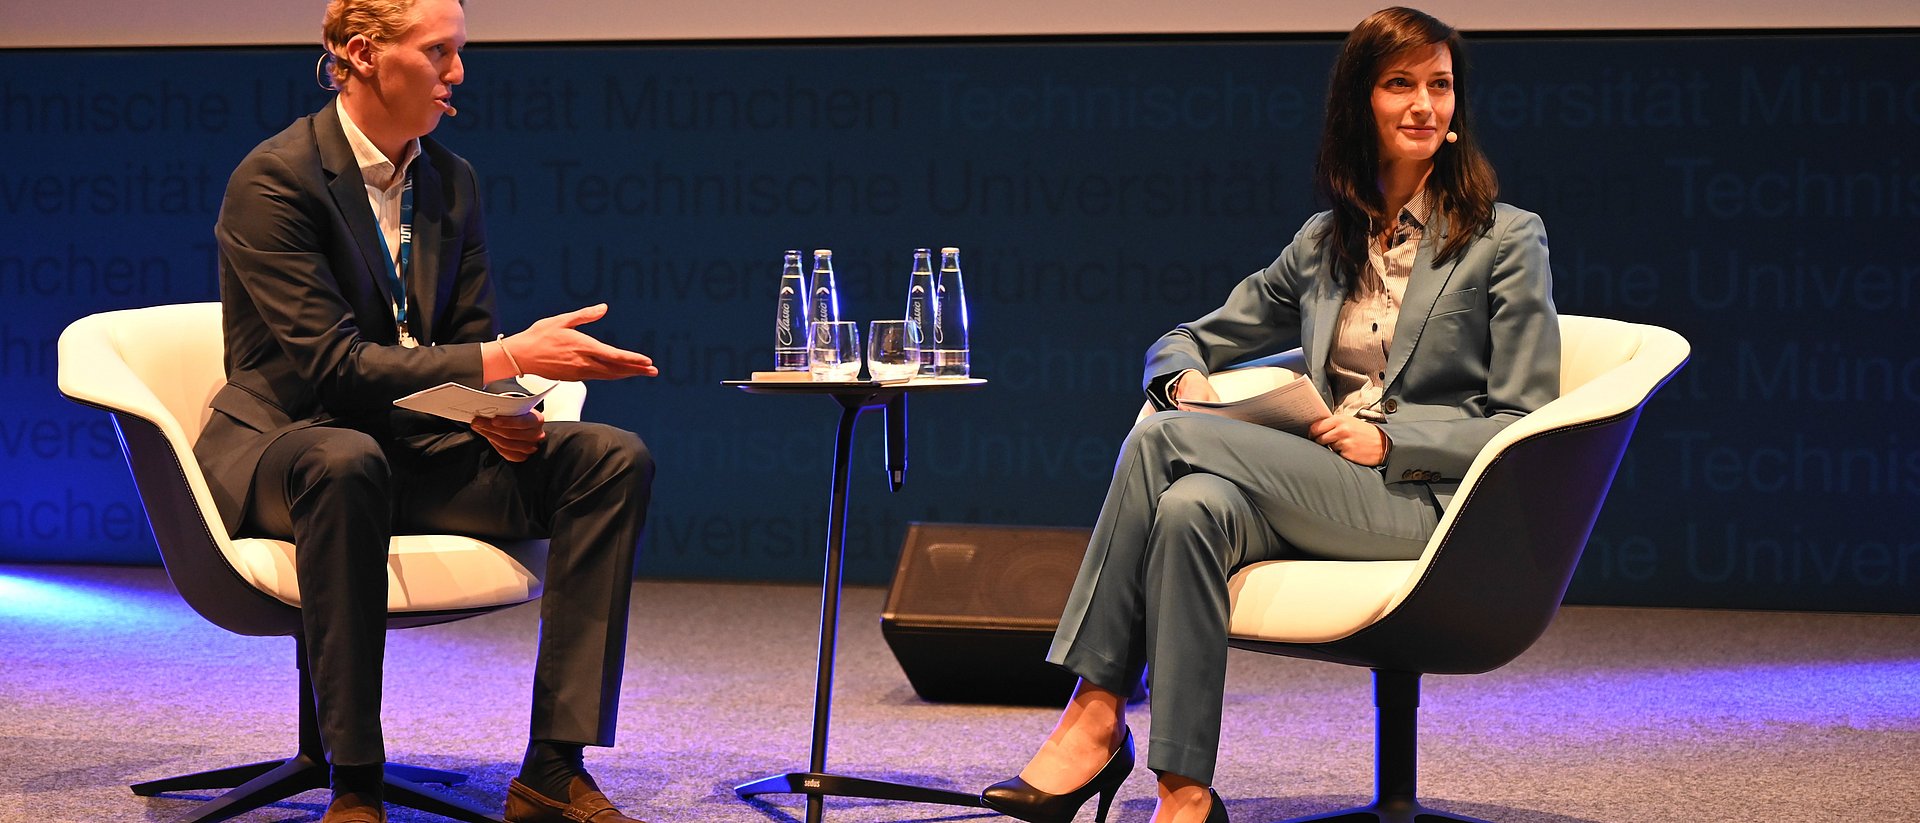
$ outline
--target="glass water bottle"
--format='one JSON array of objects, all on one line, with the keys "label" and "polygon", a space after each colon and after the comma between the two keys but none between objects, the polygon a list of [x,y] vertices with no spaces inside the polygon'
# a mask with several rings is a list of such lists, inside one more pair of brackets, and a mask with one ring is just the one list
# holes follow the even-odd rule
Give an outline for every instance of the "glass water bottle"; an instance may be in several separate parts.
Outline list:
[{"label": "glass water bottle", "polygon": [[915,249],[905,316],[911,339],[920,346],[918,376],[931,376],[935,374],[935,349],[933,344],[936,328],[938,308],[930,248]]},{"label": "glass water bottle", "polygon": [[840,318],[835,281],[832,264],[832,252],[828,249],[818,249],[814,251],[814,260],[811,284],[812,291],[809,299],[808,322],[838,322]]},{"label": "glass water bottle", "polygon": [[807,330],[807,292],[803,273],[801,252],[797,250],[786,250],[783,262],[778,302],[775,335],[775,371],[805,371],[808,367]]},{"label": "glass water bottle", "polygon": [[934,366],[936,377],[969,377],[969,324],[968,311],[959,260],[959,250],[955,247],[945,247],[941,249],[942,261],[936,286],[937,307],[934,343],[935,352]]}]

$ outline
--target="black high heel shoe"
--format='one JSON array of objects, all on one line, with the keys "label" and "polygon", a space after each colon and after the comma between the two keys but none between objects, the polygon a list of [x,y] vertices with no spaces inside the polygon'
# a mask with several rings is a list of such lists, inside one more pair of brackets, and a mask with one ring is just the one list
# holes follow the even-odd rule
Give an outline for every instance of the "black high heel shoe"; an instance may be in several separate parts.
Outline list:
[{"label": "black high heel shoe", "polygon": [[1211,803],[1206,823],[1229,823],[1227,812],[1223,801],[1215,791],[1209,788]]},{"label": "black high heel shoe", "polygon": [[1070,792],[1056,795],[1038,790],[1017,776],[988,787],[981,795],[984,805],[1002,814],[1031,823],[1069,823],[1087,800],[1097,794],[1099,799],[1095,820],[1104,823],[1113,798],[1135,764],[1133,739],[1128,728],[1121,743],[1104,766],[1082,786]]}]

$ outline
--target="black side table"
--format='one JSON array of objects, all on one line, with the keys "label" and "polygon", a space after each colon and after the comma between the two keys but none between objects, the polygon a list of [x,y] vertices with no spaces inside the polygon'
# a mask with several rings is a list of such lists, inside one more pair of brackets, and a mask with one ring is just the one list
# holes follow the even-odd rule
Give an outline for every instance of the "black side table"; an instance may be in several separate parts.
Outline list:
[{"label": "black side table", "polygon": [[899,383],[851,382],[833,383],[758,381],[725,381],[751,394],[829,395],[842,406],[836,437],[827,534],[810,763],[808,771],[777,774],[735,787],[736,794],[743,798],[762,794],[795,793],[807,795],[806,823],[821,823],[824,796],[855,797],[974,807],[983,806],[978,795],[827,773],[826,762],[832,681],[839,612],[852,443],[857,419],[863,412],[883,410],[886,429],[886,462],[890,490],[897,492],[905,481],[908,395],[977,389],[988,382],[981,379],[918,379]]}]

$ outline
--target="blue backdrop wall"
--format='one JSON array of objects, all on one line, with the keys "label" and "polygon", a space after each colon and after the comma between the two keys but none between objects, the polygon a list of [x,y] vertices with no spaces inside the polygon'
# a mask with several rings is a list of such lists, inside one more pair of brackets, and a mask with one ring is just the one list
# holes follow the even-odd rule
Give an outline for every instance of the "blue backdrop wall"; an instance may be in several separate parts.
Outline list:
[{"label": "blue backdrop wall", "polygon": [[[509,326],[602,300],[614,310],[594,331],[659,361],[659,379],[593,386],[587,416],[636,429],[655,447],[662,475],[641,572],[658,576],[812,579],[818,574],[833,405],[823,400],[742,396],[718,383],[768,366],[778,264],[784,248],[834,248],[846,315],[863,320],[900,314],[912,247],[962,246],[975,327],[975,370],[991,387],[915,405],[913,475],[902,494],[884,494],[877,426],[861,433],[849,545],[850,580],[885,581],[908,520],[1077,525],[1092,522],[1117,445],[1138,406],[1139,355],[1159,332],[1213,308],[1235,281],[1271,260],[1315,207],[1307,179],[1332,41],[1278,40],[473,48],[456,118],[437,134],[483,173],[502,312]],[[1920,83],[1911,72],[1916,35],[1491,38],[1477,44],[1476,115],[1510,201],[1545,217],[1561,310],[1671,326],[1694,342],[1694,363],[1650,406],[1570,594],[1580,602],[1920,611],[1920,546],[1913,511],[1920,494],[1920,357],[1914,350],[1920,268],[1909,248],[1920,217]],[[151,563],[157,558],[106,416],[57,397],[54,340],[68,321],[100,310],[215,298],[210,231],[229,170],[253,144],[327,101],[311,80],[311,49],[0,52],[0,453],[0,560]]]}]

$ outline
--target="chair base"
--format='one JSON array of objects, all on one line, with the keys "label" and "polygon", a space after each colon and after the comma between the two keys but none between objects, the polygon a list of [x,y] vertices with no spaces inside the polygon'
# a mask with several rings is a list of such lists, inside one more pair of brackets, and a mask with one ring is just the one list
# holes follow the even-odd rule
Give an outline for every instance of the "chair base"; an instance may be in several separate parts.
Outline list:
[{"label": "chair base", "polygon": [[1445,813],[1422,806],[1417,800],[1417,719],[1421,673],[1374,669],[1376,720],[1376,789],[1374,801],[1366,806],[1283,821],[1291,823],[1490,823],[1481,819]]},{"label": "chair base", "polygon": [[[295,651],[299,682],[299,751],[291,758],[235,766],[132,784],[131,790],[137,796],[224,789],[228,790],[179,819],[178,823],[216,823],[306,791],[330,787],[331,775],[320,733],[311,678],[307,670],[305,638],[295,635]],[[502,823],[501,817],[461,799],[429,792],[423,784],[459,785],[467,781],[461,773],[388,762],[383,768],[384,800],[389,804],[415,809],[467,823]]]},{"label": "chair base", "polygon": [[[213,789],[230,789],[179,819],[178,823],[216,823],[309,790],[328,788],[330,771],[327,765],[303,754],[281,761],[269,761],[137,783],[130,787],[134,795],[145,796]],[[384,779],[385,802],[469,823],[501,823],[500,817],[459,798],[449,798],[425,789],[424,783],[452,786],[464,783],[467,777],[458,773],[401,764],[386,764]]]},{"label": "chair base", "polygon": [[1377,801],[1369,805],[1325,814],[1289,819],[1281,823],[1490,823],[1482,819],[1445,813],[1425,807],[1417,803],[1382,803]]},{"label": "chair base", "polygon": [[980,808],[984,804],[979,794],[956,792],[893,782],[817,772],[795,772],[770,776],[736,786],[734,790],[737,796],[744,798],[765,794],[801,794],[817,797],[827,796],[865,798]]}]

